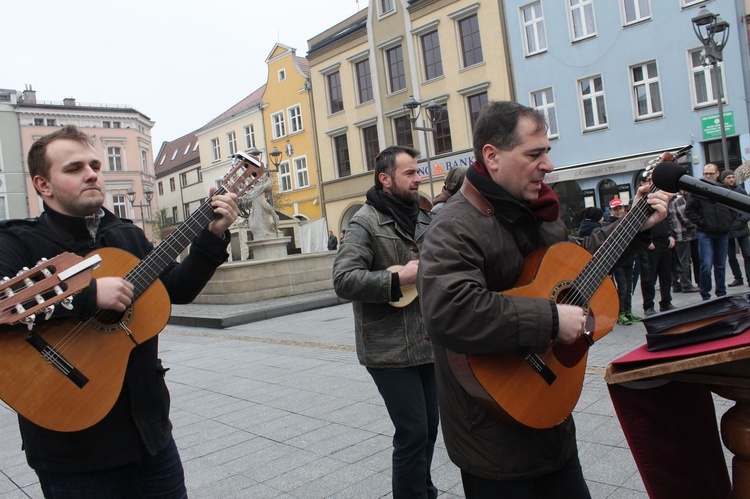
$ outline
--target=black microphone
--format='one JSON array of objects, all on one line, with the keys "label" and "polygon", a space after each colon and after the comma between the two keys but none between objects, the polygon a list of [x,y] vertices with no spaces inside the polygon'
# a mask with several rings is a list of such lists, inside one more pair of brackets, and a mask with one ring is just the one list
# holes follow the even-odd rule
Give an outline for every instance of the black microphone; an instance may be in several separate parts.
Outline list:
[{"label": "black microphone", "polygon": [[719,183],[706,179],[697,179],[687,174],[684,168],[678,164],[670,162],[661,162],[653,169],[652,182],[656,187],[667,192],[675,193],[680,189],[750,214],[750,197],[731,190]]}]

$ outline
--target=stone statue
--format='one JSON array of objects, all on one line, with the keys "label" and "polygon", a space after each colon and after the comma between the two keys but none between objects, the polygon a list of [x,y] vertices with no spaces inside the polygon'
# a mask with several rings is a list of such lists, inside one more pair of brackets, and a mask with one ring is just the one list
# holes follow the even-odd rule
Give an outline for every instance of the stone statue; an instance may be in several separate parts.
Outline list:
[{"label": "stone statue", "polygon": [[269,196],[273,196],[273,188],[274,182],[268,171],[265,171],[244,195],[247,201],[251,203],[250,213],[248,219],[249,228],[253,234],[254,240],[269,238],[276,238],[278,235],[279,218],[275,210],[269,201]]}]

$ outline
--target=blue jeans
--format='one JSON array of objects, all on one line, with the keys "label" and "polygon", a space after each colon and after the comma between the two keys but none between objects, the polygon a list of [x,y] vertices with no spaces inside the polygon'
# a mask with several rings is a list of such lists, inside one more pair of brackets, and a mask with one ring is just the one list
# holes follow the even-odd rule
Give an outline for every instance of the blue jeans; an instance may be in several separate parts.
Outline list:
[{"label": "blue jeans", "polygon": [[535,478],[516,480],[492,480],[478,477],[462,470],[461,475],[466,499],[502,498],[507,499],[586,499],[591,497],[586,483],[584,479],[578,456],[574,456],[563,468],[555,472]]},{"label": "blue jeans", "polygon": [[700,263],[700,275],[699,284],[701,297],[705,300],[710,299],[712,286],[712,268],[715,281],[715,293],[717,297],[726,295],[726,284],[725,279],[728,248],[728,233],[721,234],[709,233],[698,231],[698,239]]},{"label": "blue jeans", "polygon": [[154,456],[147,456],[139,461],[114,468],[80,473],[57,473],[35,470],[39,478],[45,498],[64,499],[160,498],[167,499],[180,499],[187,498],[183,469],[178,450],[172,438],[168,446]]},{"label": "blue jeans", "polygon": [[419,366],[403,368],[367,368],[382,396],[395,429],[393,440],[392,471],[393,499],[437,498],[437,489],[432,483],[430,470],[434,447],[437,436],[439,419],[435,375],[433,363]]}]

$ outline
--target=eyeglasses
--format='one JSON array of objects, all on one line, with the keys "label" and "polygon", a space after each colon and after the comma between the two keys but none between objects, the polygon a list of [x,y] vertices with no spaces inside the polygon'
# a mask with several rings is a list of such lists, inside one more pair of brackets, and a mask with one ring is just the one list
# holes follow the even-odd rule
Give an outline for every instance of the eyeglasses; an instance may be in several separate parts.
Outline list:
[{"label": "eyeglasses", "polygon": [[718,171],[716,172],[703,172],[703,175],[708,177],[711,176],[718,175]]}]

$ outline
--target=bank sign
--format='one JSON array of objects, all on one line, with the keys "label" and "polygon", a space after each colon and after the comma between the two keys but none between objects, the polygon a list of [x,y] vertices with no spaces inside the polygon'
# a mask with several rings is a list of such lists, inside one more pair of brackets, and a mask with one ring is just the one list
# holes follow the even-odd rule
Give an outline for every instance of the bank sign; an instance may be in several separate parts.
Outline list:
[{"label": "bank sign", "polygon": [[[465,152],[438,159],[431,159],[430,164],[433,179],[444,177],[450,169],[458,167],[469,167],[474,161],[474,155],[473,151],[465,151]],[[419,174],[423,180],[429,180],[429,169],[425,158],[425,161],[419,163]]]},{"label": "bank sign", "polygon": [[[711,115],[705,116],[701,118],[701,124],[703,139],[721,138],[721,126],[718,113]],[[735,128],[733,111],[728,111],[723,113],[724,117],[724,127],[726,135],[730,135],[735,134]]]}]

